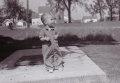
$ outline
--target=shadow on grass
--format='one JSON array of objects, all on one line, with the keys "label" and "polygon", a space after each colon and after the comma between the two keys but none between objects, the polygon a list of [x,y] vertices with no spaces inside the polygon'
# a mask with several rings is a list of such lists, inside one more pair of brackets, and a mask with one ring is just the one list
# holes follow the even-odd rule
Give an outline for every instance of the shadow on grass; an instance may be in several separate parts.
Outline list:
[{"label": "shadow on grass", "polygon": [[16,63],[15,66],[21,66],[32,65],[30,66],[35,65],[42,65],[43,63],[43,59],[42,55],[34,55],[32,56],[24,56],[19,59]]},{"label": "shadow on grass", "polygon": [[16,40],[9,37],[0,36],[0,61],[4,60],[4,59],[10,55],[17,50],[28,49],[40,48],[41,46],[41,42],[38,37],[30,38],[28,38],[24,40]]}]

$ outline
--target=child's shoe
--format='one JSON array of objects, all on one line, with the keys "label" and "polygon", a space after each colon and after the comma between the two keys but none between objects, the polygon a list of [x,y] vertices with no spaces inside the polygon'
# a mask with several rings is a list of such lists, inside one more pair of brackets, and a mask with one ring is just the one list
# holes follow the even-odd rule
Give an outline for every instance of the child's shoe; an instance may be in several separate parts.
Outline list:
[{"label": "child's shoe", "polygon": [[55,71],[52,69],[46,70],[50,73],[53,73]]},{"label": "child's shoe", "polygon": [[64,66],[63,65],[59,65],[61,66],[55,68],[55,70],[62,71],[64,70]]},{"label": "child's shoe", "polygon": [[59,67],[58,70],[59,71],[63,71],[63,67]]}]

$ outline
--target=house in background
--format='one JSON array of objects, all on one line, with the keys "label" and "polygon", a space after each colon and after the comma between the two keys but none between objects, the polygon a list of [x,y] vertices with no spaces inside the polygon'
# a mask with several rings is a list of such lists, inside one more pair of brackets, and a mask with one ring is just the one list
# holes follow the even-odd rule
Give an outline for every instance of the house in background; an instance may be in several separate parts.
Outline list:
[{"label": "house in background", "polygon": [[27,22],[22,20],[18,20],[16,23],[16,26],[21,27],[28,25],[27,24]]},{"label": "house in background", "polygon": [[[15,21],[16,27],[17,29],[18,27],[21,28],[27,25],[26,21],[21,20],[17,20]],[[3,27],[8,27],[10,23],[13,23],[13,19],[5,19],[3,23],[2,24]]]},{"label": "house in background", "polygon": [[32,25],[41,25],[42,24],[41,19],[38,13],[34,12],[32,14]]},{"label": "house in background", "polygon": [[94,22],[98,22],[100,20],[95,16],[83,16],[82,21],[83,23]]},{"label": "house in background", "polygon": [[16,28],[19,29],[23,29],[27,28],[27,22],[23,20],[17,20],[16,23]]},{"label": "house in background", "polygon": [[9,23],[13,23],[12,19],[5,19],[2,24],[2,26],[6,27],[9,26]]}]

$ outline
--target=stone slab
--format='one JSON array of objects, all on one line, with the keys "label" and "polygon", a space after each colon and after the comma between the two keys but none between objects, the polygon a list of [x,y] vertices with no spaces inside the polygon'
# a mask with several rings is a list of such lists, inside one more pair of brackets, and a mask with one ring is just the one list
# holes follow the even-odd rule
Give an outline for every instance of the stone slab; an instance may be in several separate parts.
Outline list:
[{"label": "stone slab", "polygon": [[67,47],[60,47],[59,49],[61,50],[59,51],[70,52],[68,49],[65,48]]},{"label": "stone slab", "polygon": [[67,46],[68,49],[72,49],[77,50],[80,48],[76,46]]},{"label": "stone slab", "polygon": [[74,49],[68,49],[72,52],[73,52],[81,54],[85,54],[82,50]]},{"label": "stone slab", "polygon": [[[99,67],[86,55],[81,55],[78,53],[76,53],[76,55],[73,53],[74,54],[69,55],[71,54],[67,55],[71,57],[64,58],[64,62],[65,62],[64,66],[64,70],[62,71],[55,71],[54,73],[50,73],[46,72],[44,65],[27,66],[20,66],[15,69],[11,70],[0,70],[0,83],[108,83],[108,80],[106,76],[106,73]],[[76,56],[76,57],[72,57],[70,56]]]}]

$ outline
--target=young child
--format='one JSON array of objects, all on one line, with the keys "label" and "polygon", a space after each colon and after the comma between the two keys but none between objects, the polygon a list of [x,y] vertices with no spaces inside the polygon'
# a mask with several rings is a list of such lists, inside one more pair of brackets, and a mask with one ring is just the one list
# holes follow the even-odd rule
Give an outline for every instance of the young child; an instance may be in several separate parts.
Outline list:
[{"label": "young child", "polygon": [[61,70],[63,69],[63,65],[62,56],[59,50],[58,41],[57,42],[58,34],[55,30],[55,29],[52,25],[54,22],[55,24],[55,19],[52,15],[51,13],[46,13],[41,16],[41,20],[44,25],[44,28],[40,31],[39,36],[39,37],[42,42],[42,48],[43,60],[46,67],[47,71],[51,73],[55,70]]}]

